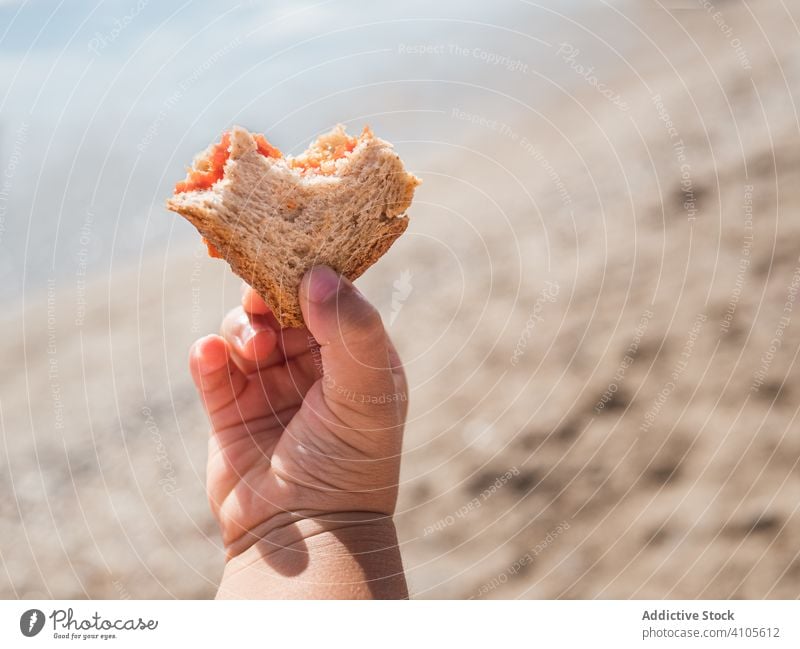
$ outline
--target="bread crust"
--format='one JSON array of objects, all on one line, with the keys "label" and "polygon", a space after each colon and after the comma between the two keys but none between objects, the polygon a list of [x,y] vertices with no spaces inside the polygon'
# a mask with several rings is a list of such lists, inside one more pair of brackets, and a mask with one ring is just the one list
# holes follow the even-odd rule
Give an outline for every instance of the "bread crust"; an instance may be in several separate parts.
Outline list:
[{"label": "bread crust", "polygon": [[337,163],[337,172],[331,175],[305,173],[291,168],[285,158],[268,158],[258,153],[253,135],[243,128],[235,126],[231,132],[230,156],[225,165],[223,178],[209,189],[176,194],[167,201],[167,207],[188,219],[226,260],[234,271],[260,294],[283,327],[298,327],[303,325],[298,293],[302,277],[312,266],[326,264],[352,281],[380,258],[406,229],[409,221],[404,213],[410,205],[419,179],[407,172],[391,145],[366,130],[352,152]]}]

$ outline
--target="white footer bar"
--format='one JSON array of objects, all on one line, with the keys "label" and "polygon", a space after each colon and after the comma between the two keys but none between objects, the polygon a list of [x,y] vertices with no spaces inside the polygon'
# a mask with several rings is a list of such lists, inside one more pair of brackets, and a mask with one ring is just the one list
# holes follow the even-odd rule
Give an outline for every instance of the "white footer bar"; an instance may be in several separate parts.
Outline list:
[{"label": "white footer bar", "polygon": [[800,647],[800,601],[553,601],[286,602],[140,601],[0,601],[0,647],[89,646],[128,647],[175,647],[182,643],[196,643],[201,647],[263,647],[336,649],[367,647],[371,649],[433,647],[441,643],[448,648],[513,646],[518,647],[566,646],[599,647]]}]

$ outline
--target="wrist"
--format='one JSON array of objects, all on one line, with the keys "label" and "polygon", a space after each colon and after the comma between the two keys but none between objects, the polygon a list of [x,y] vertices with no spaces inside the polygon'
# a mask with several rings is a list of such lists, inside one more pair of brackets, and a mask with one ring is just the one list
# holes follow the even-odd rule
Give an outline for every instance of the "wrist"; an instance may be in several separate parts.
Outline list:
[{"label": "wrist", "polygon": [[340,512],[334,513],[298,512],[274,517],[226,548],[226,565],[218,597],[279,598],[407,598],[407,589],[393,519],[390,515],[368,512]]}]

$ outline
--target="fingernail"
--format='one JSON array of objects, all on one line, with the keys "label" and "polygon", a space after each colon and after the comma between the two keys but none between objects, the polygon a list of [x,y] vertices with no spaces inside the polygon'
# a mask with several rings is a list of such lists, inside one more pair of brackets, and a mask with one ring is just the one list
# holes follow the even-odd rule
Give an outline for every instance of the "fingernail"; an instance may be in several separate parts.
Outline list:
[{"label": "fingernail", "polygon": [[242,326],[239,331],[237,335],[237,339],[241,346],[246,345],[257,333],[255,329],[248,323]]},{"label": "fingernail", "polygon": [[208,375],[224,367],[227,361],[224,351],[215,350],[216,336],[211,335],[205,337],[197,342],[192,350],[201,375]]},{"label": "fingernail", "polygon": [[338,292],[346,280],[342,278],[327,266],[317,266],[310,271],[310,276],[308,280],[308,294],[310,301],[317,303],[323,303]]},{"label": "fingernail", "polygon": [[244,313],[238,319],[234,332],[234,337],[239,345],[241,347],[248,343],[258,332],[254,327],[248,314]]}]

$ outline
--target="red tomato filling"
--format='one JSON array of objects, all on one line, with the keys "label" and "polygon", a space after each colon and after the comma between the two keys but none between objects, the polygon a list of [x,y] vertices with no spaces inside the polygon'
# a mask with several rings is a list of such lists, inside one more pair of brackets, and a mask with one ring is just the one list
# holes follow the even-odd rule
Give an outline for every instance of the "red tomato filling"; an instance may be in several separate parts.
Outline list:
[{"label": "red tomato filling", "polygon": [[343,131],[339,130],[320,138],[302,155],[288,160],[291,168],[299,169],[303,173],[309,172],[330,175],[336,173],[337,169],[335,162],[351,153],[357,144],[360,138],[346,135]]},{"label": "red tomato filling", "polygon": [[[301,156],[289,160],[289,166],[305,173],[309,172],[330,175],[336,172],[335,162],[351,153],[361,138],[368,134],[369,130],[366,126],[360,137],[347,136],[341,129],[320,139],[307,151]],[[207,156],[196,161],[187,174],[186,179],[176,184],[174,194],[192,191],[207,190],[224,177],[224,166],[230,156],[230,133],[226,131],[222,135],[220,142],[212,146]],[[268,142],[263,134],[255,134],[254,138],[257,146],[257,150],[261,155],[271,158],[282,158],[282,153]],[[225,258],[213,244],[203,237],[203,241],[207,247],[209,256],[215,258]],[[290,210],[297,207],[291,199],[286,205]]]},{"label": "red tomato filling", "polygon": [[[188,172],[186,179],[176,184],[174,193],[180,193],[208,189],[224,177],[224,166],[230,155],[230,132],[224,132],[219,143],[213,145],[210,152],[205,158],[198,161]],[[270,144],[262,134],[256,134],[255,138],[258,152],[265,157],[282,158],[281,152]]]}]

